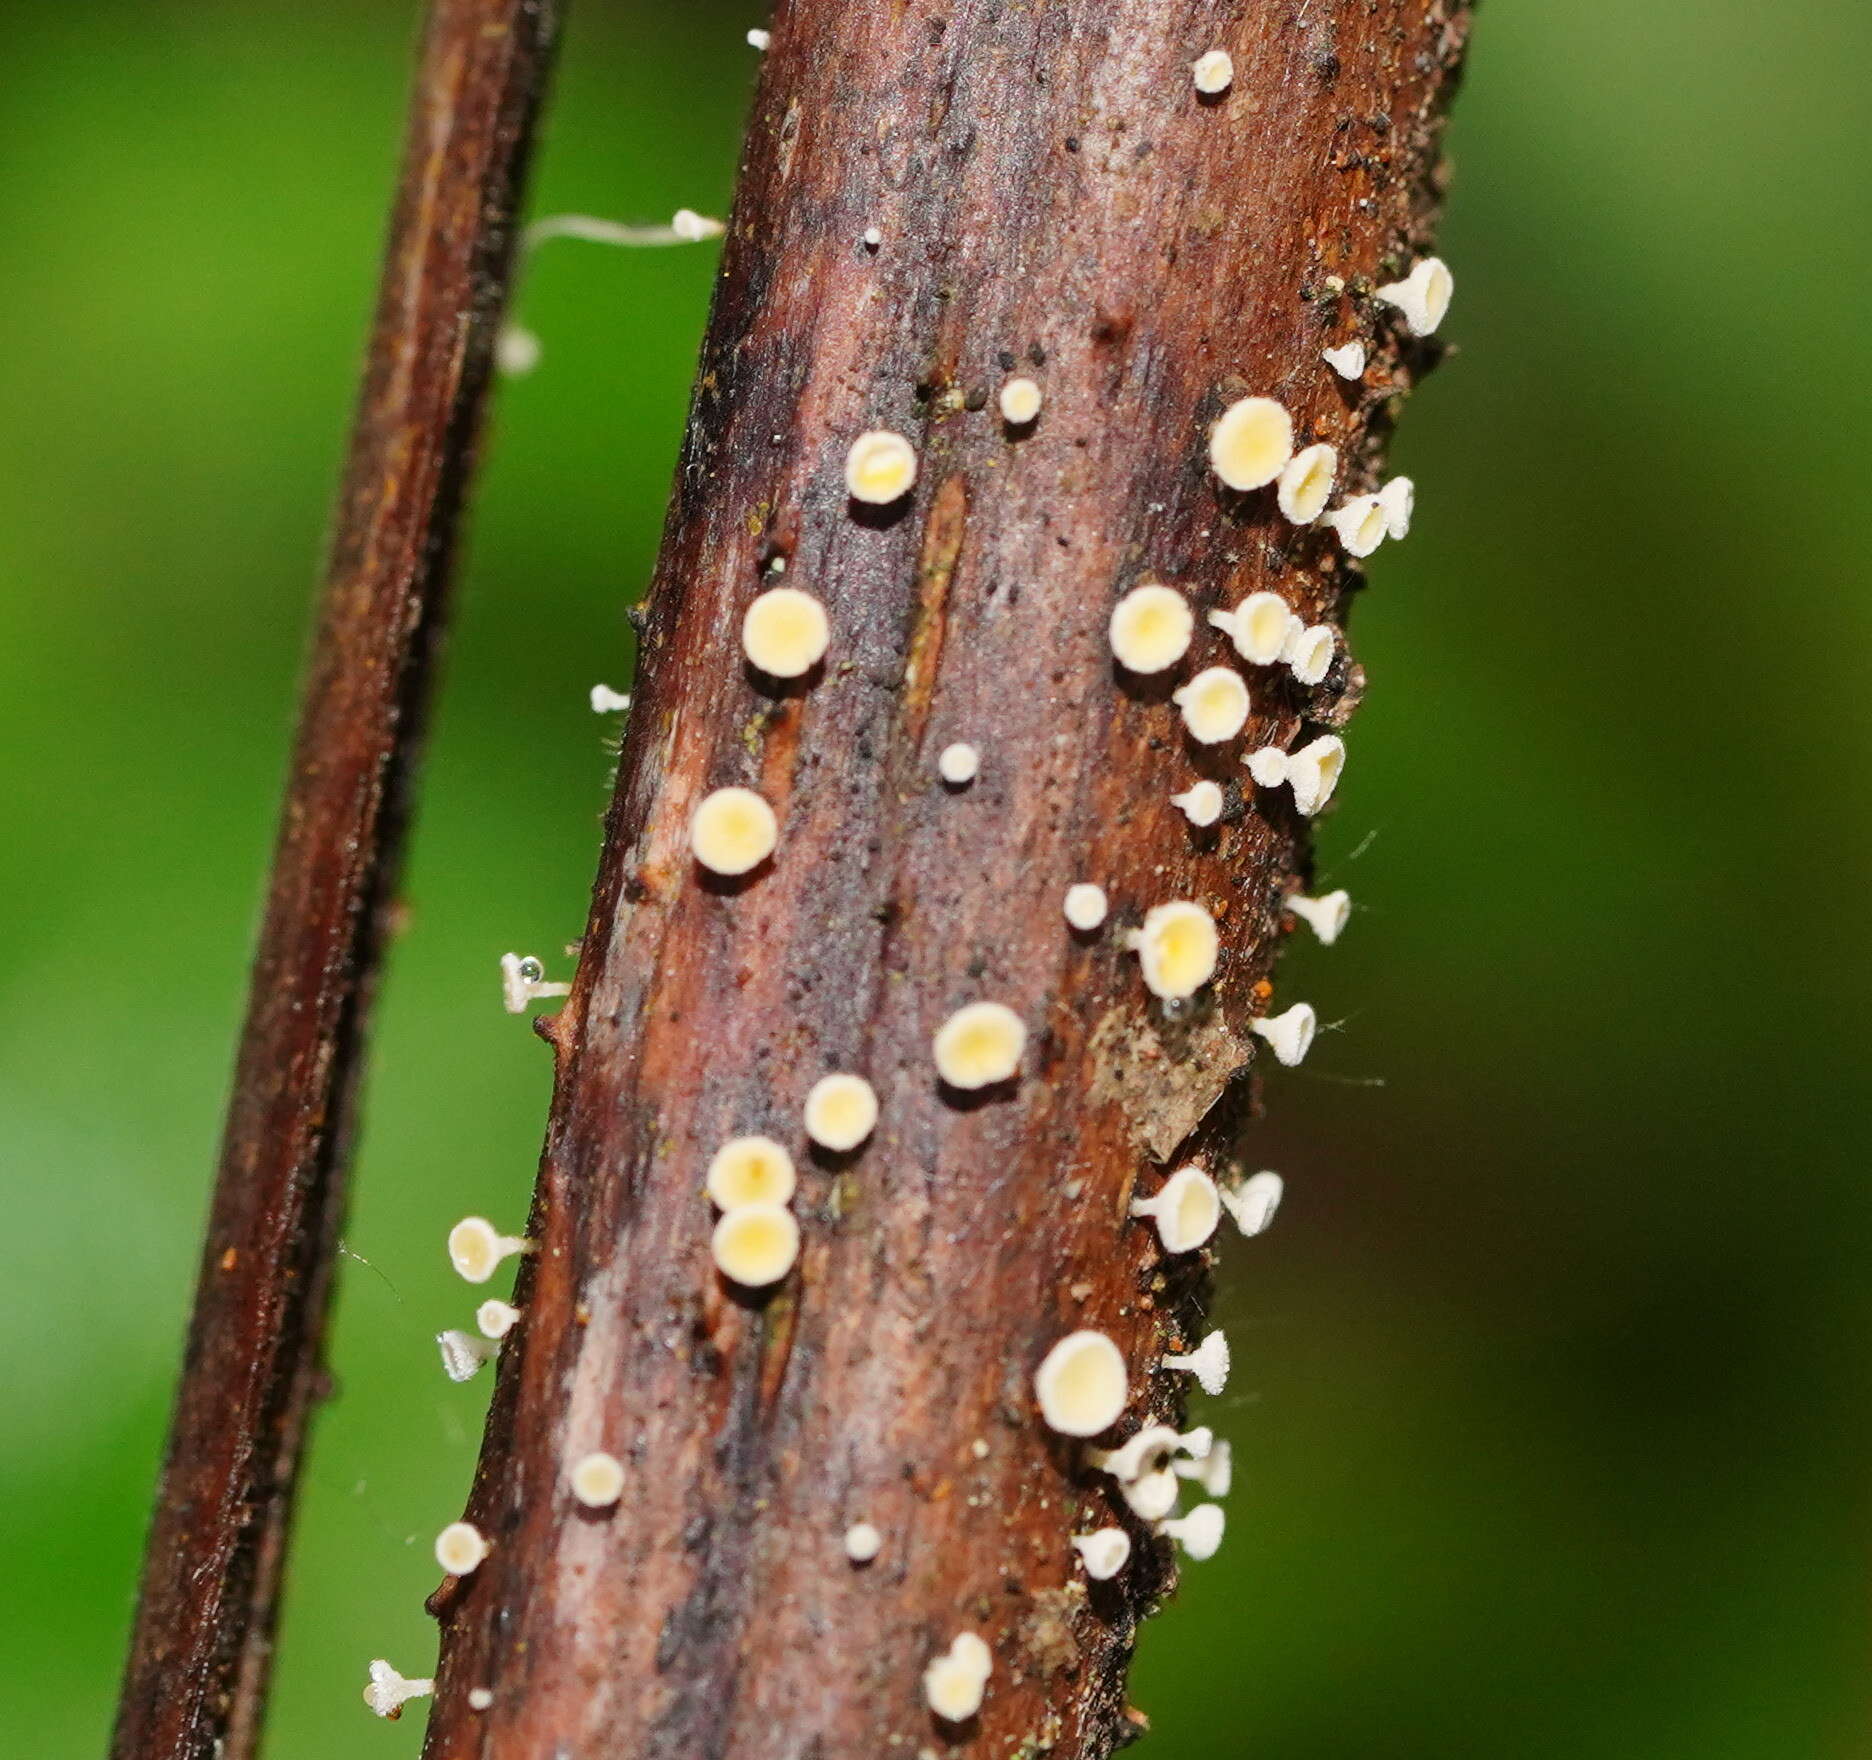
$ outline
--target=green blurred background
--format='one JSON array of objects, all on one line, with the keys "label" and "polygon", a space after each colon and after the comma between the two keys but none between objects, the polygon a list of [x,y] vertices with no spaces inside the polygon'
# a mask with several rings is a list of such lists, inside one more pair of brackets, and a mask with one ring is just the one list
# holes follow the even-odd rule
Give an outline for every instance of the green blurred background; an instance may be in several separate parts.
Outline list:
[{"label": "green blurred background", "polygon": [[[1484,8],[1452,138],[1456,355],[1410,405],[1396,459],[1422,486],[1411,542],[1380,553],[1353,632],[1374,682],[1321,866],[1366,908],[1335,950],[1295,943],[1290,982],[1346,1026],[1272,1087],[1267,1150],[1291,1196],[1272,1234],[1228,1250],[1224,1298],[1241,1365],[1218,1415],[1239,1450],[1229,1545],[1145,1633],[1134,1688],[1161,1757],[1803,1760],[1869,1754],[1866,1040],[1856,986],[1868,957],[1863,403],[1867,10],[1859,1],[1495,0]],[[6,13],[0,98],[0,884],[0,1188],[12,1346],[0,1359],[0,1753],[42,1760],[97,1756],[108,1725],[274,819],[308,614],[375,275],[413,39],[405,4],[84,0]],[[500,951],[556,948],[581,930],[609,762],[585,689],[628,672],[624,610],[650,568],[712,271],[713,248],[623,255],[566,243],[540,259],[523,301],[546,360],[500,394],[408,883],[414,916],[384,997],[351,1227],[333,1355],[341,1394],[319,1423],[277,1678],[272,1760],[415,1753],[421,1720],[374,1726],[357,1700],[369,1656],[427,1668],[431,1537],[467,1487],[486,1387],[442,1380],[431,1335],[469,1312],[439,1242],[460,1213],[522,1214],[548,1096],[547,1052],[495,1000]],[[754,64],[747,5],[579,0],[540,170],[536,205],[645,219],[725,207]]]}]

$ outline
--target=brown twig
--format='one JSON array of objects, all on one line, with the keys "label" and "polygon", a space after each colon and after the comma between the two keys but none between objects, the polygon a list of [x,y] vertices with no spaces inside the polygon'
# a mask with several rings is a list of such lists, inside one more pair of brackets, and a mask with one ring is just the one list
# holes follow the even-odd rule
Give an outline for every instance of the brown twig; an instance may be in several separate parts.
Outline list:
[{"label": "brown twig", "polygon": [[548,73],[557,12],[552,0],[434,0],[421,54],[406,151],[237,1067],[183,1371],[153,1524],[112,1752],[116,1760],[248,1760],[257,1745],[296,1479],[322,1376],[321,1348],[369,1004],[388,921],[462,508],[468,486],[536,111]]},{"label": "brown twig", "polygon": [[[1322,685],[1250,668],[1255,712],[1243,739],[1202,751],[1186,743],[1165,684],[1115,672],[1105,626],[1115,595],[1149,570],[1177,583],[1199,611],[1193,666],[1233,662],[1201,614],[1272,588],[1311,621],[1342,622],[1357,576],[1329,534],[1284,522],[1270,492],[1222,493],[1205,460],[1205,431],[1230,398],[1266,392],[1341,453],[1343,491],[1370,488],[1395,402],[1431,356],[1370,293],[1430,244],[1441,120],[1468,26],[1461,0],[1057,0],[1047,5],[781,0],[644,638],[642,667],[576,985],[549,1036],[558,1076],[518,1301],[469,1514],[494,1545],[486,1563],[433,1598],[444,1639],[430,1760],[629,1755],[634,1760],[847,1760],[935,1752],[1103,1755],[1135,1733],[1122,1678],[1138,1619],[1171,1580],[1170,1553],[1035,1415],[1031,1375],[1050,1344],[1077,1326],[1109,1333],[1131,1365],[1130,1425],[1180,1410],[1184,1387],[1157,1360],[1202,1332],[1203,1254],[1170,1261],[1126,1209],[1174,1152],[1227,1166],[1249,1111],[1248,1065],[1307,837],[1288,792],[1253,789],[1240,755],[1344,725],[1363,682],[1344,650]],[[767,1300],[728,1288],[712,1269],[702,1168],[725,1137],[773,1133],[801,1157],[799,1265]],[[748,673],[736,635],[743,608],[780,565],[829,608],[836,641],[821,673],[785,688]],[[1201,900],[1224,928],[1219,981],[1183,1011],[1153,1004],[1121,939],[1152,904]],[[952,1008],[984,997],[1012,1005],[1032,1031],[1019,1080],[968,1098],[935,1081],[930,1036]],[[780,814],[777,855],[741,882],[702,877],[685,841],[697,801],[729,782],[759,789]],[[805,1153],[800,1103],[821,1074],[864,1073],[883,1101],[875,1136],[845,1156]],[[840,466],[855,435],[882,426],[914,437],[922,460],[914,496],[881,512],[848,503]],[[978,1718],[953,1727],[925,1709],[919,1672],[963,1628],[989,1640],[996,1670]],[[1116,1522],[1137,1542],[1125,1576],[1087,1589],[1067,1537]],[[620,1505],[592,1512],[568,1496],[568,1465],[593,1449],[624,1463]],[[993,393],[1015,369],[1041,380],[1047,402],[1031,432],[1004,428]],[[1213,832],[1193,831],[1168,798],[1202,774],[1225,785],[1229,810]],[[1076,880],[1105,886],[1114,917],[1095,935],[1068,933],[1060,900]],[[980,778],[957,791],[936,780],[936,753],[958,739],[982,749]],[[1234,52],[1233,88],[1199,99],[1188,64],[1217,43]],[[1319,352],[1354,336],[1372,344],[1363,381],[1338,379]],[[885,1536],[875,1563],[854,1567],[839,1541],[862,1518]]]}]

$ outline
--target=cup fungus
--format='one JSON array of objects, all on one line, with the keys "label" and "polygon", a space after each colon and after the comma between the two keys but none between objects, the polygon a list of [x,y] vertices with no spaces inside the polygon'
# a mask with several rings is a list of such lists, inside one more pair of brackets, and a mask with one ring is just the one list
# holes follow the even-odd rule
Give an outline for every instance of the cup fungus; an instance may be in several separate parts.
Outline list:
[{"label": "cup fungus", "polygon": [[1279,1174],[1261,1170],[1232,1191],[1224,1189],[1218,1195],[1243,1236],[1252,1237],[1264,1231],[1274,1219],[1284,1192],[1284,1182]]},{"label": "cup fungus", "polygon": [[1317,1024],[1315,1011],[1309,1004],[1302,1002],[1294,1005],[1280,1015],[1252,1020],[1250,1024],[1251,1030],[1267,1042],[1278,1062],[1291,1068],[1302,1062],[1313,1041]]},{"label": "cup fungus", "polygon": [[798,678],[811,670],[823,658],[829,645],[830,627],[825,609],[815,597],[797,588],[784,586],[766,589],[750,603],[742,621],[742,646],[747,659],[757,670],[774,678]]},{"label": "cup fungus", "polygon": [[1322,359],[1341,377],[1348,380],[1357,380],[1362,377],[1366,366],[1366,348],[1362,341],[1354,340],[1340,346],[1328,348],[1322,351]]},{"label": "cup fungus", "polygon": [[797,1259],[800,1237],[797,1221],[784,1206],[772,1203],[750,1203],[726,1211],[716,1223],[711,1239],[711,1252],[718,1270],[731,1281],[745,1288],[764,1288],[785,1278]]},{"label": "cup fungus", "polygon": [[1277,479],[1293,455],[1293,423],[1285,407],[1271,398],[1254,395],[1231,404],[1215,423],[1209,438],[1209,455],[1213,471],[1227,488],[1243,491],[1259,488]]},{"label": "cup fungus", "polygon": [[976,1715],[980,1709],[992,1668],[992,1657],[985,1643],[975,1633],[959,1633],[946,1652],[932,1660],[923,1671],[924,1696],[931,1711],[947,1722],[961,1723]]},{"label": "cup fungus", "polygon": [[1122,1570],[1130,1558],[1131,1542],[1127,1532],[1118,1528],[1104,1528],[1088,1534],[1071,1536],[1071,1544],[1078,1553],[1088,1578],[1098,1581],[1109,1580]]},{"label": "cup fungus", "polygon": [[1403,280],[1376,288],[1375,297],[1399,310],[1412,334],[1421,337],[1434,333],[1446,315],[1453,292],[1453,276],[1441,258],[1429,257],[1417,260]]},{"label": "cup fungus", "polygon": [[1320,624],[1306,627],[1297,634],[1289,645],[1286,656],[1289,667],[1296,681],[1304,685],[1316,685],[1324,679],[1330,669],[1337,647],[1336,633],[1330,625]]},{"label": "cup fungus", "polygon": [[1385,483],[1377,492],[1377,499],[1386,516],[1387,537],[1399,541],[1409,535],[1414,509],[1414,483],[1411,478],[1400,476]]},{"label": "cup fungus", "polygon": [[511,952],[502,956],[500,961],[504,1008],[511,1014],[523,1013],[533,999],[545,997],[562,997],[568,995],[571,987],[567,982],[544,982],[541,962],[533,956],[520,956]]},{"label": "cup fungus", "polygon": [[1187,1165],[1174,1172],[1154,1196],[1132,1201],[1130,1215],[1153,1220],[1165,1251],[1174,1254],[1195,1250],[1211,1238],[1221,1217],[1221,1204],[1214,1181],[1199,1166]]},{"label": "cup fungus", "polygon": [[1208,1334],[1194,1353],[1164,1356],[1161,1366],[1166,1369],[1188,1372],[1194,1376],[1205,1393],[1212,1397],[1220,1395],[1225,1387],[1230,1365],[1230,1353],[1225,1335],[1219,1329]]},{"label": "cup fungus", "polygon": [[1352,499],[1325,516],[1325,522],[1337,533],[1342,549],[1355,558],[1365,558],[1375,551],[1387,535],[1388,516],[1377,494],[1367,494]]},{"label": "cup fungus", "polygon": [[1198,1506],[1183,1517],[1159,1522],[1157,1532],[1178,1541],[1190,1559],[1201,1562],[1212,1558],[1222,1543],[1225,1526],[1225,1513],[1219,1504],[1205,1503]]},{"label": "cup fungus", "polygon": [[724,1212],[753,1204],[786,1205],[796,1189],[796,1172],[792,1157],[784,1146],[765,1135],[748,1135],[731,1139],[719,1147],[711,1158],[705,1180],[708,1196]]},{"label": "cup fungus", "polygon": [[777,842],[777,819],[771,806],[757,793],[744,787],[732,786],[713,790],[699,805],[690,824],[690,840],[693,853],[703,867],[729,878],[746,874],[770,856]]},{"label": "cup fungus", "polygon": [[1063,901],[1063,913],[1072,929],[1088,933],[1098,928],[1104,921],[1108,911],[1108,901],[1104,890],[1095,884],[1082,882],[1068,888]]},{"label": "cup fungus", "polygon": [[998,405],[1003,420],[1010,426],[1021,427],[1029,425],[1037,418],[1043,403],[1042,389],[1035,380],[1025,377],[1015,377],[1006,381],[999,392]]},{"label": "cup fungus", "polygon": [[1289,756],[1288,779],[1293,789],[1296,807],[1303,816],[1314,816],[1326,806],[1336,790],[1344,767],[1345,747],[1343,742],[1337,735],[1323,735]]},{"label": "cup fungus", "polygon": [[722,236],[725,231],[725,223],[718,219],[702,215],[694,210],[680,208],[673,214],[670,224],[670,232],[679,242],[701,242]]},{"label": "cup fungus", "polygon": [[446,1329],[435,1336],[445,1373],[452,1382],[461,1383],[472,1379],[484,1365],[498,1354],[499,1345],[487,1338],[480,1338],[459,1329]]},{"label": "cup fungus", "polygon": [[1203,670],[1173,693],[1189,736],[1201,744],[1218,744],[1234,738],[1246,723],[1251,708],[1248,687],[1238,674],[1226,667],[1218,666]]},{"label": "cup fungus", "polygon": [[973,781],[979,772],[980,754],[974,745],[963,742],[954,742],[944,747],[938,758],[938,772],[944,782],[953,787],[964,787]]},{"label": "cup fungus", "polygon": [[872,505],[888,505],[898,500],[914,486],[918,471],[918,459],[914,448],[904,436],[884,429],[864,433],[850,446],[845,465],[845,478],[848,491],[855,500]]},{"label": "cup fungus", "polygon": [[870,1135],[878,1120],[879,1106],[875,1091],[869,1082],[856,1074],[834,1073],[821,1078],[808,1093],[804,1109],[804,1127],[808,1137],[822,1147],[838,1153],[854,1149]]},{"label": "cup fungus", "polygon": [[1199,56],[1192,65],[1192,75],[1195,91],[1205,96],[1215,96],[1227,91],[1233,82],[1234,68],[1231,55],[1220,49],[1212,49]]},{"label": "cup fungus", "polygon": [[1155,1423],[1143,1427],[1119,1447],[1109,1450],[1087,1448],[1084,1457],[1088,1465],[1125,1484],[1161,1469],[1177,1452],[1206,1453],[1213,1440],[1212,1433],[1205,1426],[1181,1435],[1169,1424]]},{"label": "cup fungus", "polygon": [[1180,1492],[1180,1479],[1169,1466],[1159,1466],[1122,1485],[1121,1495],[1132,1512],[1144,1521],[1155,1522],[1169,1515],[1175,1510]]},{"label": "cup fungus", "polygon": [[457,1274],[470,1283],[484,1283],[490,1279],[501,1262],[510,1256],[533,1251],[533,1243],[522,1237],[500,1235],[485,1218],[471,1215],[454,1225],[447,1238],[448,1255]]},{"label": "cup fungus", "polygon": [[1127,671],[1146,675],[1164,671],[1181,660],[1188,649],[1194,627],[1194,616],[1186,600],[1176,590],[1156,581],[1145,581],[1127,592],[1114,606],[1109,623],[1109,639],[1114,656]]},{"label": "cup fungus", "polygon": [[487,1687],[475,1687],[468,1692],[467,1699],[470,1708],[478,1712],[490,1709],[494,1702],[493,1692]]},{"label": "cup fungus", "polygon": [[855,1564],[867,1563],[877,1558],[882,1546],[882,1536],[880,1530],[867,1520],[851,1524],[843,1536],[843,1549],[848,1560]]},{"label": "cup fungus", "polygon": [[1171,795],[1170,799],[1192,825],[1198,828],[1206,828],[1215,824],[1221,816],[1224,804],[1224,795],[1219,785],[1209,779],[1201,779],[1183,792]]},{"label": "cup fungus", "polygon": [[1257,786],[1268,789],[1277,788],[1288,780],[1289,754],[1281,747],[1269,745],[1251,752],[1243,760]]},{"label": "cup fungus", "polygon": [[1062,1435],[1085,1438],[1097,1435],[1111,1425],[1123,1411],[1128,1391],[1124,1360],[1113,1340],[1096,1330],[1082,1329],[1067,1335],[1053,1346],[1035,1373],[1034,1388],[1042,1416],[1049,1427]]},{"label": "cup fungus", "polygon": [[437,1561],[444,1572],[457,1577],[469,1575],[478,1568],[488,1555],[490,1546],[477,1528],[464,1520],[447,1524],[437,1537],[434,1550]]},{"label": "cup fungus", "polygon": [[1228,1441],[1224,1439],[1216,1442],[1208,1453],[1200,1458],[1175,1461],[1172,1468],[1179,1477],[1197,1483],[1208,1497],[1226,1496],[1232,1483],[1232,1450]]},{"label": "cup fungus", "polygon": [[759,28],[750,28],[746,34],[746,40],[749,46],[761,52],[765,52],[770,47],[771,36],[769,31]]},{"label": "cup fungus", "polygon": [[1336,449],[1329,444],[1317,443],[1298,451],[1283,470],[1278,480],[1277,499],[1282,514],[1295,525],[1311,525],[1324,510],[1336,479],[1338,460]]},{"label": "cup fungus", "polygon": [[604,1451],[596,1451],[583,1456],[571,1466],[569,1479],[572,1494],[581,1505],[594,1509],[603,1509],[615,1506],[621,1497],[625,1481],[624,1465],[614,1456]]},{"label": "cup fungus", "polygon": [[1219,936],[1212,916],[1202,905],[1189,901],[1177,901],[1153,907],[1128,942],[1139,956],[1145,986],[1155,995],[1166,1000],[1183,1000],[1193,995],[1214,975],[1219,955]]},{"label": "cup fungus", "polygon": [[1251,664],[1268,665],[1281,659],[1293,627],[1300,624],[1285,599],[1272,591],[1261,591],[1248,595],[1233,612],[1211,611],[1208,621],[1228,634],[1238,654]]},{"label": "cup fungus", "polygon": [[632,704],[630,695],[618,692],[601,683],[592,686],[589,695],[590,705],[593,712],[598,714],[627,712]]},{"label": "cup fungus", "polygon": [[950,1015],[933,1037],[932,1050],[939,1076],[949,1086],[963,1090],[977,1090],[1014,1077],[1025,1047],[1026,1029],[1019,1016],[1002,1003],[980,1002],[964,1006]]},{"label": "cup fungus", "polygon": [[1286,910],[1309,925],[1320,942],[1329,946],[1334,944],[1349,922],[1350,908],[1349,893],[1341,888],[1315,898],[1297,894],[1289,895],[1283,904]]},{"label": "cup fungus", "polygon": [[434,1693],[433,1678],[405,1678],[386,1661],[378,1658],[369,1664],[369,1683],[363,1691],[363,1701],[372,1712],[380,1717],[394,1720],[400,1717],[403,1705],[413,1699]]},{"label": "cup fungus", "polygon": [[503,1339],[520,1319],[520,1310],[505,1301],[490,1299],[479,1304],[476,1311],[477,1328],[487,1340]]}]

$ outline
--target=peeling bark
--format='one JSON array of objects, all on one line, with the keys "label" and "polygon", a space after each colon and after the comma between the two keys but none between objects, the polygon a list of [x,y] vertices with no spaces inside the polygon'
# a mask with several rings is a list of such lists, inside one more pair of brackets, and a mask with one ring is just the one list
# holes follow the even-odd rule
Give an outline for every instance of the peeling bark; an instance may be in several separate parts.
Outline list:
[{"label": "peeling bark", "polygon": [[554,30],[554,8],[543,0],[435,0],[422,50],[401,179],[251,987],[178,1396],[155,1511],[112,1749],[115,1760],[247,1760],[257,1749],[293,1502],[310,1416],[323,1387],[322,1346],[367,1017],[393,905],[400,851],[497,323],[504,303],[516,209]]},{"label": "peeling bark", "polygon": [[[1111,1334],[1131,1365],[1132,1399],[1119,1431],[1180,1410],[1185,1388],[1156,1361],[1199,1336],[1204,1254],[1171,1263],[1126,1207],[1175,1153],[1230,1167],[1250,1113],[1252,1038],[1308,841],[1286,790],[1255,793],[1240,756],[1342,726],[1363,680],[1347,654],[1310,690],[1279,668],[1250,669],[1255,712],[1242,740],[1191,748],[1162,682],[1118,675],[1105,635],[1113,598],[1148,570],[1180,586],[1201,614],[1271,587],[1311,621],[1342,622],[1358,578],[1328,533],[1286,525],[1268,492],[1224,493],[1206,467],[1207,426],[1234,396],[1268,393],[1342,454],[1342,493],[1371,488],[1395,403],[1433,356],[1368,295],[1430,245],[1442,113],[1468,28],[1457,0],[1070,0],[866,6],[787,0],[778,8],[644,637],[642,666],[573,996],[549,1023],[558,1077],[517,1301],[469,1514],[495,1544],[479,1572],[436,1593],[444,1644],[428,1756],[801,1760],[950,1751],[1103,1755],[1135,1733],[1122,1682],[1138,1620],[1172,1584],[1172,1558],[1033,1410],[1032,1371],[1055,1339],[1081,1325]],[[792,1277],[764,1300],[726,1288],[712,1268],[702,1170],[723,1138],[769,1132],[800,1156],[803,1251]],[[738,619],[776,566],[829,607],[835,643],[820,674],[782,689],[744,669]],[[1199,899],[1224,929],[1219,980],[1189,1009],[1150,1000],[1122,936],[1156,902]],[[953,1008],[981,998],[1012,1005],[1032,1034],[1019,1080],[968,1098],[938,1088],[930,1036]],[[782,823],[774,860],[736,883],[699,876],[685,834],[700,797],[731,782],[760,790]],[[850,1155],[806,1154],[798,1119],[810,1084],[832,1069],[865,1074],[883,1102],[876,1135]],[[848,504],[841,461],[857,433],[881,426],[912,436],[922,457],[914,495],[883,511]],[[980,1717],[952,1729],[924,1709],[920,1670],[962,1628],[988,1639],[996,1664]],[[1120,1579],[1085,1586],[1066,1537],[1116,1521],[1138,1544]],[[567,1466],[597,1448],[626,1465],[622,1504],[596,1513],[570,1500]],[[1003,428],[993,394],[1015,369],[1042,382],[1047,403],[1030,432]],[[1069,933],[1060,900],[1076,880],[1101,883],[1114,911],[1097,934]],[[1168,799],[1203,774],[1228,791],[1222,823],[1195,832]],[[1234,53],[1232,90],[1199,100],[1188,63],[1218,43]],[[936,753],[956,739],[981,747],[981,775],[960,791],[936,780]],[[1373,348],[1362,383],[1339,380],[1319,350],[1359,335]],[[860,1518],[883,1530],[881,1556],[854,1568],[839,1541]],[[1201,621],[1188,670],[1233,657]]]}]

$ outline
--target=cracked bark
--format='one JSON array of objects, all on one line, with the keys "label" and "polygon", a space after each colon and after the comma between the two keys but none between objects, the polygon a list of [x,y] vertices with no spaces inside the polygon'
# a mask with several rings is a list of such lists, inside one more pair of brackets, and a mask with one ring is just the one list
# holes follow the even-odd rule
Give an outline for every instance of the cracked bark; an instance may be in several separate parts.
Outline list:
[{"label": "cracked bark", "polygon": [[[1342,493],[1372,487],[1396,401],[1432,358],[1369,293],[1431,244],[1442,115],[1468,28],[1455,0],[1070,0],[869,6],[782,0],[760,82],[717,299],[644,631],[642,665],[573,996],[550,1023],[557,1081],[517,1299],[469,1514],[495,1545],[485,1565],[432,1598],[444,1639],[427,1756],[824,1760],[918,1750],[1103,1755],[1133,1732],[1122,1681],[1139,1617],[1172,1585],[1172,1560],[1034,1413],[1030,1375],[1052,1342],[1078,1325],[1109,1332],[1132,1365],[1126,1430],[1179,1412],[1185,1389],[1155,1361],[1199,1336],[1205,1256],[1169,1263],[1126,1205],[1174,1153],[1229,1167],[1250,1129],[1252,1036],[1308,844],[1286,791],[1254,795],[1240,754],[1344,725],[1363,680],[1346,653],[1318,688],[1253,668],[1254,715],[1241,741],[1191,749],[1160,682],[1116,675],[1105,636],[1113,597],[1147,570],[1179,584],[1201,613],[1271,587],[1311,621],[1342,622],[1358,578],[1327,534],[1288,527],[1267,492],[1227,495],[1206,469],[1206,427],[1231,397],[1262,391],[1342,453]],[[701,1171],[722,1138],[767,1130],[800,1153],[803,1250],[793,1276],[765,1300],[732,1292],[712,1272]],[[820,675],[785,689],[747,673],[735,634],[743,608],[778,562],[830,609],[836,642]],[[1224,928],[1219,981],[1176,1019],[1147,998],[1121,936],[1155,902],[1204,901]],[[1020,1079],[967,1101],[938,1089],[929,1039],[949,1010],[977,998],[1008,1002],[1032,1032]],[[684,838],[700,796],[730,782],[759,788],[782,821],[776,858],[735,884],[699,878]],[[805,1155],[798,1119],[810,1083],[835,1068],[866,1074],[883,1102],[876,1135],[850,1156]],[[840,466],[851,438],[876,426],[912,435],[923,464],[913,496],[883,512],[848,505]],[[980,1717],[955,1730],[925,1711],[919,1671],[963,1627],[990,1641],[996,1667]],[[1117,1521],[1138,1541],[1127,1572],[1086,1590],[1066,1536]],[[602,1447],[627,1467],[620,1507],[592,1513],[568,1497],[568,1462]],[[1030,432],[1004,430],[993,392],[1017,368],[1043,382],[1047,404]],[[1081,878],[1108,889],[1113,917],[1095,936],[1067,932],[1060,899]],[[1228,790],[1223,823],[1193,832],[1167,798],[1204,774]],[[959,792],[935,780],[935,754],[953,739],[982,748],[981,776]],[[1235,55],[1233,89],[1199,100],[1187,64],[1217,43]],[[1357,335],[1373,347],[1363,382],[1340,381],[1319,351]],[[859,1518],[885,1534],[877,1562],[853,1568],[839,1538]],[[1189,668],[1231,659],[1221,635],[1200,624]]]},{"label": "cracked bark", "polygon": [[257,1750],[296,1482],[323,1377],[321,1352],[369,1004],[390,915],[408,805],[497,322],[504,301],[514,219],[554,31],[554,7],[539,0],[435,0],[423,42],[395,211],[241,1041],[193,1312],[113,1740],[113,1760],[245,1760]]}]

